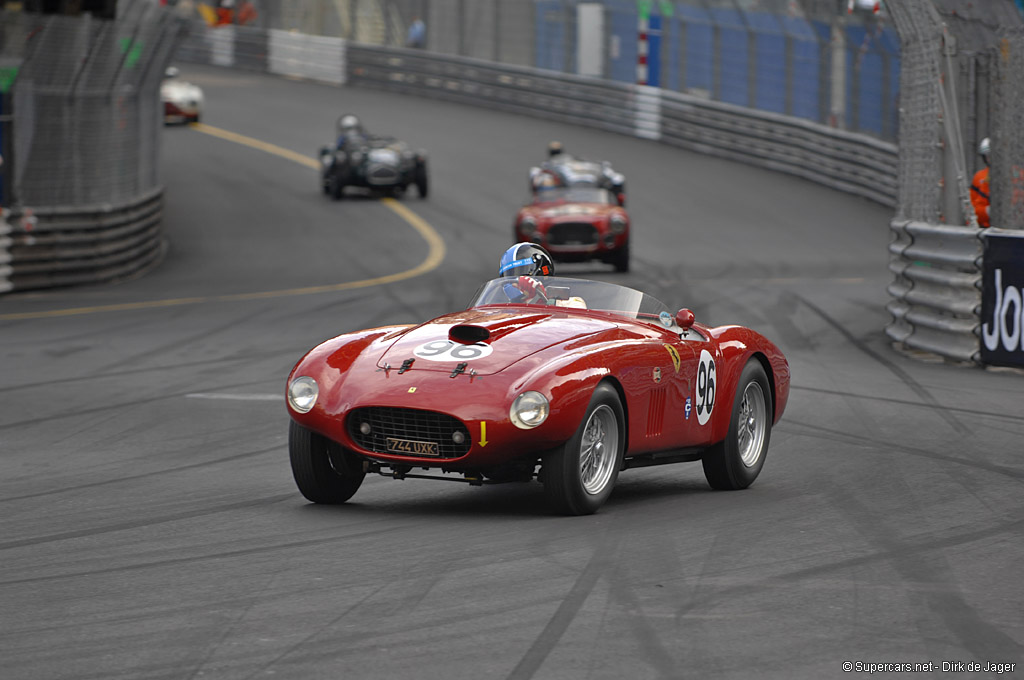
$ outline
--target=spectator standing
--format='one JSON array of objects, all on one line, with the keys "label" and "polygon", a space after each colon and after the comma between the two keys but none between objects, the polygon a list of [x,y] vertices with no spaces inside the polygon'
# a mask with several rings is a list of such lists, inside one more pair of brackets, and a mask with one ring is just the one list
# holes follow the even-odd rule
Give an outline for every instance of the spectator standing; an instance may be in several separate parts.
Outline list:
[{"label": "spectator standing", "polygon": [[974,175],[970,189],[971,202],[976,214],[979,227],[990,227],[990,199],[989,168],[990,140],[987,136],[979,144],[978,152],[982,157],[985,167],[977,171]]},{"label": "spectator standing", "polygon": [[421,18],[417,16],[410,25],[407,34],[406,47],[420,49],[425,48],[426,40],[426,30],[425,25]]}]

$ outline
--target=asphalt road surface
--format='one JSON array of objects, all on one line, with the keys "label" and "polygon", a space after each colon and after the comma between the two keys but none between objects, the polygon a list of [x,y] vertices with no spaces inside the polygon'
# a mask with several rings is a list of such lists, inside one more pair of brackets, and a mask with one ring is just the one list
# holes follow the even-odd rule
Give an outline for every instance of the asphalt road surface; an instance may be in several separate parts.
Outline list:
[{"label": "asphalt road surface", "polygon": [[[1024,675],[1024,374],[931,362],[894,351],[884,336],[890,210],[807,182],[622,136],[424,99],[191,66],[184,73],[207,92],[206,127],[163,130],[167,254],[157,268],[117,284],[0,297],[0,676],[3,680],[288,679],[596,680],[706,678],[845,678],[868,675],[866,664],[844,673],[843,664],[934,663],[933,677],[996,677],[986,664],[1016,664],[1008,677]],[[552,517],[537,483],[482,487],[370,476],[350,503],[332,508],[306,503],[290,476],[283,391],[288,370],[308,348],[340,332],[417,321],[464,307],[510,243],[513,214],[527,197],[526,173],[554,138],[581,156],[610,159],[627,176],[634,227],[632,273],[616,274],[609,265],[567,265],[559,273],[619,281],[696,312],[704,322],[748,324],[778,343],[791,361],[794,389],[758,482],[742,492],[712,492],[697,463],[624,471],[609,503],[593,517]],[[423,201],[412,191],[397,204],[368,198],[328,201],[310,164],[347,110],[359,114],[371,131],[393,134],[429,151],[431,195]],[[944,664],[980,664],[974,673],[943,672]]]}]

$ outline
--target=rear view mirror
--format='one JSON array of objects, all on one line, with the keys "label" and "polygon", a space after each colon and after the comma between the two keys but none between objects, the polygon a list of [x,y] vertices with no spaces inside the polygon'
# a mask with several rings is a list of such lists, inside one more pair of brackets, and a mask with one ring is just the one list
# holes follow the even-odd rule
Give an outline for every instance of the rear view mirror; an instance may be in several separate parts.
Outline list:
[{"label": "rear view mirror", "polygon": [[678,311],[676,315],[676,323],[681,328],[684,333],[688,332],[692,327],[695,321],[694,313],[690,309],[683,308]]}]

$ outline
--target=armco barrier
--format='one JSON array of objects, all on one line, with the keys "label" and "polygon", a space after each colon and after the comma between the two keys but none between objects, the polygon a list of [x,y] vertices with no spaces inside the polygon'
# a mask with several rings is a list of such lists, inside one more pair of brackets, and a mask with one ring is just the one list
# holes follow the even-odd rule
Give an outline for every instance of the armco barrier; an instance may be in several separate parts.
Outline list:
[{"label": "armco barrier", "polygon": [[5,209],[0,209],[0,293],[7,292],[13,289],[10,280],[11,268],[10,263],[11,259],[10,248],[12,241],[10,236],[11,228],[7,218],[9,212]]},{"label": "armco barrier", "polygon": [[347,53],[349,83],[511,111],[642,137],[794,175],[895,207],[898,170],[898,147],[864,135],[850,133],[800,119],[704,99],[670,91],[549,71],[404,49],[350,44]]},{"label": "armco barrier", "polygon": [[325,82],[352,84],[503,110],[650,139],[794,175],[889,206],[897,205],[898,150],[895,145],[864,135],[851,133],[805,120],[650,87],[420,50],[360,44],[291,32],[233,26],[230,33],[197,26],[177,53],[180,60],[251,69],[256,62],[250,58],[243,64],[224,60],[239,51],[226,43],[268,45],[266,72],[305,77]]},{"label": "armco barrier", "polygon": [[9,234],[0,238],[9,242],[7,248],[8,262],[3,263],[4,249],[0,247],[0,275],[0,290],[26,290],[103,282],[120,279],[145,270],[159,259],[164,249],[161,226],[162,216],[163,188],[153,190],[123,205],[63,208],[13,209],[8,216]]},{"label": "armco barrier", "polygon": [[889,338],[910,348],[926,351],[951,359],[976,363],[980,362],[979,336],[981,305],[982,230],[977,228],[929,224],[904,220],[894,220],[891,224],[893,239],[890,245],[890,270],[895,276],[887,290],[893,298],[886,307],[894,319],[885,329]]}]

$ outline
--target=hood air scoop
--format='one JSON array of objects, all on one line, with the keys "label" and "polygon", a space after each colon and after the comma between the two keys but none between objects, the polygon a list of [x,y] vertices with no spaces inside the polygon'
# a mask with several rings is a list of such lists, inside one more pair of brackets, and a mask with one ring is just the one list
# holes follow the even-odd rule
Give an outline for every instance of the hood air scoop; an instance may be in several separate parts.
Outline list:
[{"label": "hood air scoop", "polygon": [[455,342],[469,345],[487,341],[490,337],[490,332],[487,328],[476,325],[454,325],[449,332],[449,339]]}]

